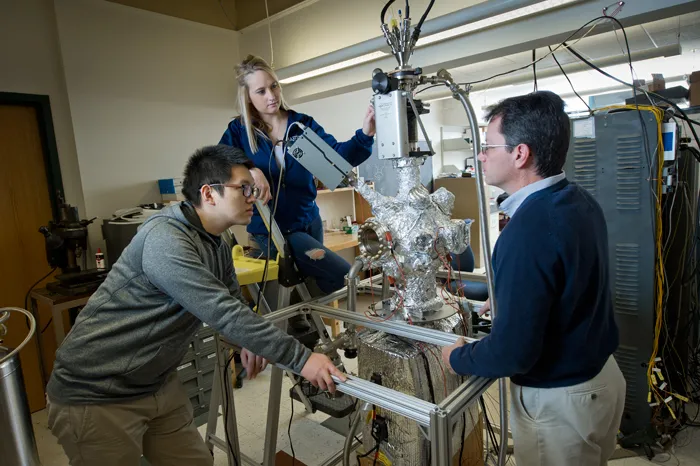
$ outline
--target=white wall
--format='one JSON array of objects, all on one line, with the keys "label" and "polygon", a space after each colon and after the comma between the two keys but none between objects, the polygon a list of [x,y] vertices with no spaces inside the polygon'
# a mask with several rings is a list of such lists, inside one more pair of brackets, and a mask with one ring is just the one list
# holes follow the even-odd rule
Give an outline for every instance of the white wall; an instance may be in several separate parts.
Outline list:
[{"label": "white wall", "polygon": [[[321,0],[307,7],[280,18],[272,23],[272,41],[274,48],[274,65],[278,69],[321,55],[382,35],[380,28],[380,13],[386,1],[382,0]],[[270,43],[267,25],[245,28],[241,37],[240,48],[242,56],[253,53],[270,61]],[[435,2],[428,19],[432,19],[478,3],[484,0],[442,0]],[[411,0],[411,16],[415,25],[427,7],[429,0]],[[403,12],[405,2],[397,0],[390,9],[385,19],[388,23],[393,11],[397,18],[399,8]]]},{"label": "white wall", "polygon": [[49,96],[66,200],[69,204],[78,205],[81,215],[85,215],[81,179],[77,157],[70,110],[59,47],[53,0],[0,0],[0,92],[8,92],[45,95]]},{"label": "white wall", "polygon": [[[84,193],[87,215],[108,218],[117,209],[160,200],[156,179],[181,176],[186,161],[196,148],[217,143],[234,113],[235,89],[234,65],[238,60],[238,36],[235,32],[165,16],[99,0],[56,0],[56,14]],[[90,231],[93,249],[102,238],[98,227]]]},{"label": "white wall", "polygon": [[357,129],[361,128],[364,116],[370,104],[373,93],[371,87],[362,90],[291,106],[295,110],[310,115],[323,127],[326,132],[333,135],[340,142],[351,138]]}]

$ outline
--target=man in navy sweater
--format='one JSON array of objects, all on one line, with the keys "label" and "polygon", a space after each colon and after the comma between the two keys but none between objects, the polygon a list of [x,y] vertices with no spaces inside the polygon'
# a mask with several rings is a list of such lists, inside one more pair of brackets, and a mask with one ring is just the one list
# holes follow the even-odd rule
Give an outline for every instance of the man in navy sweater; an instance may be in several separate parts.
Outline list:
[{"label": "man in navy sweater", "polygon": [[562,99],[551,92],[541,91],[504,100],[491,109],[487,117],[489,124],[480,155],[486,182],[502,189],[510,195],[500,206],[510,218],[495,247],[492,260],[495,277],[495,299],[497,310],[491,334],[477,342],[466,344],[462,341],[443,349],[443,359],[458,374],[470,374],[493,378],[510,377],[512,431],[517,465],[589,466],[606,464],[614,449],[624,406],[626,383],[612,354],[618,346],[618,331],[614,318],[609,280],[607,229],[602,209],[588,192],[567,180],[562,170],[569,145],[570,125]]}]

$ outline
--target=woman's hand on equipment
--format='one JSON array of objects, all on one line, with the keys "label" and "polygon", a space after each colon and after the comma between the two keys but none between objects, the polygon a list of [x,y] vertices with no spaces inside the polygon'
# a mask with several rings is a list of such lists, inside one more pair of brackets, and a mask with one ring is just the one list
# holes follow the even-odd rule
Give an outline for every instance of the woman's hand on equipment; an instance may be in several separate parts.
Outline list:
[{"label": "woman's hand on equipment", "polygon": [[267,204],[272,197],[269,184],[265,176],[261,170],[257,168],[250,169],[251,176],[252,176],[256,187],[260,190],[260,194],[259,199],[264,203],[262,204]]},{"label": "woman's hand on equipment", "polygon": [[241,362],[242,366],[246,369],[248,379],[253,379],[261,372],[267,367],[268,361],[260,356],[258,356],[246,349],[242,349],[240,354],[241,358]]},{"label": "woman's hand on equipment", "polygon": [[364,134],[368,136],[373,137],[376,133],[375,113],[373,105],[370,104],[368,108],[365,116],[363,122],[362,130]]},{"label": "woman's hand on equipment", "polygon": [[308,380],[315,386],[323,390],[327,390],[331,393],[335,393],[335,385],[331,377],[333,374],[342,381],[347,380],[342,372],[338,370],[331,360],[325,355],[317,353],[312,353],[301,371],[301,375]]},{"label": "woman's hand on equipment", "polygon": [[490,313],[491,308],[490,305],[490,299],[487,299],[482,306],[478,313],[478,314],[480,317],[486,315],[484,314]]}]

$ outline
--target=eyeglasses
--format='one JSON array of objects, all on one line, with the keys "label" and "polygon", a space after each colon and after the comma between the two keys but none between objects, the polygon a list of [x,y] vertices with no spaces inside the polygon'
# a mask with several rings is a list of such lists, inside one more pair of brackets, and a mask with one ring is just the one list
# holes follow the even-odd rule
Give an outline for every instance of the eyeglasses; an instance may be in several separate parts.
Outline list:
[{"label": "eyeglasses", "polygon": [[480,148],[482,153],[486,153],[489,149],[493,148],[504,147],[511,148],[515,147],[514,145],[500,144],[491,144],[481,143]]},{"label": "eyeglasses", "polygon": [[260,195],[260,189],[256,186],[245,184],[239,185],[235,184],[213,183],[208,186],[219,186],[230,187],[236,189],[241,189],[243,196],[250,199],[251,195],[257,199]]}]

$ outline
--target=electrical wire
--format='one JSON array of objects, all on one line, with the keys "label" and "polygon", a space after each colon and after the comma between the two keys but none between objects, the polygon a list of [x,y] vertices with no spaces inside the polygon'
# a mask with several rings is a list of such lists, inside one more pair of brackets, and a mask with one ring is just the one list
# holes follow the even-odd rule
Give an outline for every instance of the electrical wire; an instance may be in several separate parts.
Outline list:
[{"label": "electrical wire", "polygon": [[[652,353],[647,368],[648,401],[653,408],[653,421],[666,427],[664,420],[659,415],[665,407],[675,423],[681,424],[675,412],[685,408],[679,404],[679,400],[687,403],[688,398],[678,394],[671,385],[671,381],[666,382],[663,376],[663,368],[657,364],[665,359],[670,365],[675,367],[673,354],[664,358],[665,350],[671,341],[667,327],[665,323],[666,314],[664,310],[667,304],[663,291],[670,291],[670,286],[667,281],[664,260],[665,247],[661,244],[663,234],[661,198],[662,192],[663,152],[661,129],[664,115],[663,111],[655,106],[647,106],[643,108],[636,104],[636,93],[639,89],[634,82],[630,84],[616,78],[592,64],[584,58],[574,48],[568,47],[569,51],[582,61],[606,76],[632,88],[635,101],[635,106],[622,106],[622,108],[637,109],[643,129],[644,123],[640,113],[642,109],[652,111],[656,117],[658,145],[656,152],[658,156],[656,177],[655,204],[656,254],[657,258],[655,266],[656,282],[655,319]],[[674,109],[680,113],[683,119],[689,119],[685,113],[675,103],[653,92],[645,93],[649,101],[653,104],[653,100],[648,96],[651,94],[672,105]],[[615,18],[610,18],[620,26],[627,46],[630,68],[634,81],[634,73],[629,52],[629,45],[625,29]],[[659,353],[659,342],[662,328],[666,337],[661,353],[662,357],[658,357]],[[698,139],[695,130],[691,123],[689,127],[697,143]],[[671,202],[670,215],[672,214],[676,193]],[[681,370],[685,372],[682,362],[678,356]],[[673,352],[677,354],[674,343],[672,346]],[[687,376],[682,376],[683,380],[687,380]],[[678,326],[678,317],[675,322]],[[678,374],[683,375],[675,368]],[[668,390],[663,389],[668,385]],[[692,154],[699,160],[696,154]]]},{"label": "electrical wire", "polygon": [[[291,427],[294,414],[294,399],[290,396],[291,409],[290,420],[289,418],[288,428],[287,432],[290,445],[290,449],[292,454],[292,466],[296,465],[296,458],[292,440],[291,435]],[[292,389],[293,391],[301,383],[301,379],[300,381],[296,382]]]},{"label": "electrical wire", "polygon": [[537,60],[536,57],[536,49],[532,49],[532,62],[534,85],[534,92],[537,92],[538,90],[537,78],[536,67]]},{"label": "electrical wire", "polygon": [[[655,93],[648,93],[638,87],[634,82],[634,71],[631,60],[629,45],[626,32],[621,23],[616,18],[608,18],[618,25],[622,31],[627,49],[627,55],[633,82],[630,84],[616,78],[592,64],[571,47],[567,47],[569,51],[582,61],[602,74],[632,88],[635,101],[635,105],[619,106],[612,108],[621,108],[637,110],[644,134],[645,148],[648,157],[649,150],[644,121],[641,115],[642,109],[653,113],[657,121],[657,147],[655,151],[658,158],[656,165],[657,171],[654,178],[649,181],[655,182],[655,189],[654,196],[656,200],[654,214],[656,252],[655,270],[656,282],[654,338],[651,357],[647,365],[648,401],[654,408],[653,419],[658,421],[661,410],[665,407],[675,422],[679,422],[674,410],[679,410],[678,402],[672,398],[687,402],[687,398],[679,394],[670,386],[671,381],[666,382],[663,376],[663,369],[658,363],[665,359],[673,365],[673,355],[665,358],[659,357],[659,344],[662,328],[666,338],[661,352],[662,356],[671,340],[668,329],[665,324],[667,299],[663,294],[670,292],[670,286],[667,281],[664,258],[670,235],[666,245],[662,245],[663,235],[663,216],[661,200],[662,195],[663,153],[661,126],[663,122],[664,111],[653,105],[653,100],[648,96],[651,94],[672,105],[684,118],[688,119],[687,115],[673,102]],[[644,92],[652,106],[638,106],[637,101],[637,90]],[[674,193],[668,215],[673,215],[673,208],[678,190]],[[690,128],[697,142],[697,135],[691,123]],[[680,358],[681,370],[685,371]],[[670,345],[676,354],[675,345]],[[672,234],[676,234],[675,227]],[[683,379],[688,380],[684,375]],[[665,390],[667,384],[669,388]]]},{"label": "electrical wire", "polygon": [[549,48],[552,57],[570,86],[575,95],[581,100],[588,110],[589,114],[593,111],[592,110],[588,103],[584,100],[574,87],[570,79],[563,68],[553,52],[550,45]]},{"label": "electrical wire", "polygon": [[[259,308],[261,296],[263,296],[267,283],[268,264],[270,259],[272,243],[272,230],[273,220],[277,211],[279,196],[281,190],[282,182],[285,172],[285,165],[286,147],[290,130],[294,126],[304,129],[300,122],[293,122],[288,127],[285,133],[283,140],[273,143],[268,162],[268,172],[272,177],[271,165],[274,158],[274,151],[276,146],[281,143],[283,156],[280,166],[280,172],[276,189],[275,190],[275,197],[273,207],[270,211],[267,245],[267,252],[263,272],[263,286],[259,290],[256,304]],[[279,250],[278,255],[279,258]]]},{"label": "electrical wire", "polygon": [[387,11],[389,7],[394,1],[395,0],[388,0],[388,1],[385,5],[381,11],[380,16],[380,21],[381,25],[384,25],[385,23],[385,16]]},{"label": "electrical wire", "polygon": [[[29,288],[25,295],[24,302],[24,306],[25,310],[29,310],[29,303],[28,303],[31,292],[36,286],[49,276],[56,271],[57,267],[53,267],[47,274],[43,276],[33,284]],[[40,333],[44,333],[44,332],[52,322],[52,317],[50,317],[47,323]],[[25,318],[28,329],[30,326],[30,322],[28,318]]]},{"label": "electrical wire", "polygon": [[265,7],[268,29],[270,45],[270,49],[271,57],[270,66],[273,70],[274,68],[274,54],[273,41],[271,23],[271,19],[269,13],[268,4],[268,0],[265,0]]},{"label": "electrical wire", "polygon": [[231,26],[233,30],[236,30],[236,27],[234,23],[229,16],[223,4],[223,0],[219,0],[219,4],[220,8],[224,14],[227,20]]},{"label": "electrical wire", "polygon": [[423,24],[430,12],[433,7],[435,0],[430,0],[430,3],[421,17],[414,31],[414,34],[416,34],[416,40],[417,38],[417,33],[419,33],[421,29]]},{"label": "electrical wire", "polygon": [[589,21],[571,34],[561,43],[554,48],[552,52],[548,53],[528,64],[508,71],[499,73],[490,77],[460,84],[458,85],[472,85],[489,81],[495,78],[507,75],[515,72],[524,70],[543,60],[552,54],[552,53],[560,48],[566,48],[571,47],[565,44],[565,43],[570,40],[589,25],[594,24],[581,38],[580,36],[573,45],[575,45],[593,31],[598,24],[596,23],[609,18],[605,16],[599,16]]},{"label": "electrical wire", "polygon": [[[531,66],[535,65],[546,58],[551,55],[560,48],[568,47],[563,43],[570,40],[589,25],[595,23],[584,35],[577,39],[572,45],[576,45],[581,40],[590,34],[597,26],[599,21],[602,21],[609,18],[606,16],[600,16],[588,22],[566,38],[565,41],[556,46],[553,51],[537,59],[533,59],[532,63],[505,72],[499,73],[490,77],[469,82],[461,83],[457,84],[460,86],[471,86],[480,83],[489,81],[499,77],[514,73],[515,72],[524,70]],[[436,87],[443,87],[445,84],[434,84],[418,90],[414,94],[414,96],[426,90]]]},{"label": "electrical wire", "polygon": [[[612,75],[601,69],[583,57],[575,50],[570,46],[566,48],[570,52],[585,64],[607,77],[614,80],[619,83],[629,87],[636,91],[644,91],[637,86],[626,82]],[[676,103],[669,99],[654,92],[646,91],[646,93],[653,96],[658,99],[671,105],[677,113],[681,114],[680,118],[686,121],[694,121],[689,118],[684,110],[679,107]],[[697,144],[700,145],[700,141],[692,123],[689,128]],[[625,32],[623,27],[623,33]],[[700,158],[698,160],[700,163]]]},{"label": "electrical wire", "polygon": [[463,423],[461,436],[460,438],[460,442],[459,463],[457,463],[461,466],[463,463],[464,446],[465,440],[464,438],[466,434],[466,410],[465,410],[462,415],[462,419]]}]

